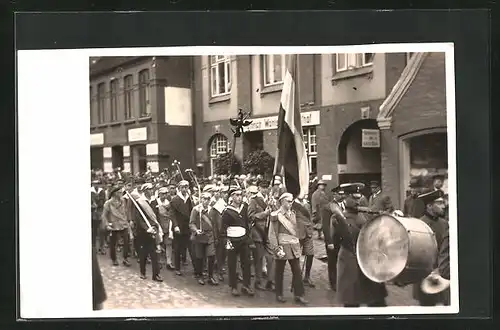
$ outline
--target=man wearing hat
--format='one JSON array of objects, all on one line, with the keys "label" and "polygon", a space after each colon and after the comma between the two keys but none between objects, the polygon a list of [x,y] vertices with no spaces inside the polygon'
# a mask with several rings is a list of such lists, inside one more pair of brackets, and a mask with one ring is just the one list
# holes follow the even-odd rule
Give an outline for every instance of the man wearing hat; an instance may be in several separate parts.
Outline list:
[{"label": "man wearing hat", "polygon": [[445,176],[441,174],[437,174],[433,176],[433,186],[434,190],[443,190],[444,180],[445,180]]},{"label": "man wearing hat", "polygon": [[296,198],[292,204],[292,210],[296,213],[297,227],[297,231],[300,244],[302,249],[302,253],[305,257],[305,272],[303,280],[304,284],[305,284],[312,288],[316,287],[310,278],[310,274],[314,258],[314,248],[313,237],[314,225],[313,225],[311,213],[309,209],[309,205],[307,203],[307,199],[301,200]]},{"label": "man wearing hat", "polygon": [[[425,209],[424,214],[420,219],[426,223],[434,232],[437,244],[438,251],[440,251],[446,239],[449,229],[448,222],[443,218],[444,216],[445,206],[443,198],[443,191],[438,189],[436,190],[428,190],[418,196],[425,203]],[[442,292],[434,294],[427,294],[422,289],[422,283],[418,283],[413,286],[413,295],[414,299],[418,300],[421,306],[434,306],[437,304],[442,304],[446,302],[446,292]],[[435,269],[438,269],[438,262],[436,261]],[[436,260],[438,260],[438,256],[436,256]]]},{"label": "man wearing hat", "polygon": [[424,214],[425,210],[425,206],[423,200],[418,198],[419,193],[423,187],[419,179],[417,178],[412,178],[409,184],[410,192],[410,196],[407,197],[404,203],[403,213],[406,217],[421,218]]},{"label": "man wearing hat", "polygon": [[158,220],[162,228],[164,234],[163,241],[163,245],[165,249],[166,264],[167,270],[174,270],[175,268],[172,261],[172,249],[173,233],[172,222],[169,216],[170,201],[168,200],[169,194],[169,188],[165,187],[161,187],[158,192],[158,198],[156,202],[156,206],[158,210]]},{"label": "man wearing hat", "polygon": [[128,230],[129,226],[126,210],[126,202],[122,197],[122,192],[121,187],[117,186],[110,189],[110,198],[104,203],[102,217],[104,227],[111,231],[110,246],[110,254],[114,266],[118,266],[119,264],[117,260],[116,247],[118,241],[118,237],[122,238],[124,243],[123,250],[123,265],[130,266],[128,259],[129,255],[129,234]]},{"label": "man wearing hat", "polygon": [[389,196],[386,195],[382,192],[379,181],[370,181],[370,188],[372,193],[369,199],[369,204],[368,206],[372,212],[377,212],[391,213],[394,211],[394,207],[392,201]]},{"label": "man wearing hat", "polygon": [[226,203],[228,187],[225,186],[215,187],[216,192],[212,198],[211,221],[213,221],[215,246],[216,250],[216,268],[218,275],[218,281],[224,281],[223,275],[225,271],[224,267],[227,254],[225,246],[225,238],[221,236],[222,224],[222,215],[226,207]]},{"label": "man wearing hat", "polygon": [[193,207],[192,201],[189,195],[189,182],[183,180],[178,183],[178,192],[175,197],[173,197],[170,203],[170,212],[173,223],[174,233],[173,248],[175,253],[174,264],[176,269],[176,273],[178,276],[182,276],[181,267],[181,256],[186,254],[186,250],[188,251],[194,268],[195,261],[192,252],[192,246],[190,240],[190,236],[191,232],[189,226],[190,218]]},{"label": "man wearing hat", "polygon": [[95,205],[94,214],[92,225],[92,238],[93,246],[96,246],[96,240],[99,244],[98,249],[98,253],[105,254],[105,248],[106,232],[105,228],[101,228],[101,218],[104,204],[106,200],[106,193],[102,187],[102,181],[98,179],[92,180],[91,193],[91,197],[92,201]]},{"label": "man wearing hat", "polygon": [[193,207],[190,218],[190,227],[192,234],[192,236],[195,260],[195,277],[200,285],[206,284],[203,278],[204,263],[207,259],[208,267],[208,282],[212,285],[218,285],[217,281],[214,277],[215,251],[214,238],[214,229],[213,222],[211,218],[211,208],[209,205],[211,197],[210,193],[204,192],[200,195],[201,203],[194,207]]},{"label": "man wearing hat", "polygon": [[359,233],[362,227],[367,221],[364,215],[358,212],[358,205],[357,200],[353,195],[359,193],[361,185],[357,184],[348,184],[342,188],[346,194],[344,217],[340,221],[336,223],[336,228],[341,236],[340,247],[337,264],[337,300],[346,307],[358,307],[364,304],[370,307],[381,307],[386,306],[385,298],[387,297],[387,291],[384,284],[376,283],[368,279],[362,272],[358,264],[356,254],[356,246]]},{"label": "man wearing hat", "polygon": [[278,200],[280,206],[279,210],[271,213],[271,223],[269,233],[269,239],[275,253],[275,281],[276,287],[275,292],[277,301],[282,303],[286,302],[283,296],[283,277],[287,260],[290,265],[292,273],[293,289],[295,301],[303,305],[309,303],[304,299],[305,291],[302,279],[300,264],[300,256],[301,252],[300,241],[298,235],[297,221],[295,212],[291,209],[294,198],[292,194],[288,193],[283,193]]},{"label": "man wearing hat", "polygon": [[259,187],[255,186],[250,186],[248,189],[251,194],[248,210],[248,216],[251,223],[251,236],[256,248],[252,250],[255,272],[255,289],[259,290],[263,290],[272,286],[272,281],[267,282],[266,287],[263,286],[263,262],[265,257],[267,256],[266,247],[268,240],[266,229],[266,223],[271,211],[267,203],[267,199],[269,184],[266,180],[259,182]]},{"label": "man wearing hat", "polygon": [[326,183],[322,180],[318,180],[316,189],[312,195],[311,200],[312,220],[318,233],[318,238],[321,239],[322,237],[322,232],[321,228],[322,226],[321,211],[329,202],[325,192]]},{"label": "man wearing hat", "polygon": [[242,190],[238,187],[231,187],[229,191],[230,205],[227,206],[222,216],[222,221],[221,236],[227,239],[228,258],[229,278],[229,284],[231,288],[231,294],[234,296],[240,296],[237,285],[238,280],[237,271],[237,258],[239,257],[243,273],[243,285],[241,292],[249,296],[253,296],[254,292],[250,286],[251,277],[249,244],[251,243],[249,222],[246,209],[242,203]]}]

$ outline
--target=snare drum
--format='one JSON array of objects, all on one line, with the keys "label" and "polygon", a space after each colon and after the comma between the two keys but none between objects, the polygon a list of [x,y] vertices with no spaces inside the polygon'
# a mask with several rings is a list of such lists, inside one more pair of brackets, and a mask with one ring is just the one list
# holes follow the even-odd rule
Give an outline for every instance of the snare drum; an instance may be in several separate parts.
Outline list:
[{"label": "snare drum", "polygon": [[399,217],[387,214],[383,214],[370,221],[361,229],[357,243],[357,260],[360,268],[366,277],[373,281],[378,283],[393,282],[401,284],[408,284],[417,283],[431,273],[434,268],[437,256],[437,244],[434,232],[424,221],[414,218]]}]

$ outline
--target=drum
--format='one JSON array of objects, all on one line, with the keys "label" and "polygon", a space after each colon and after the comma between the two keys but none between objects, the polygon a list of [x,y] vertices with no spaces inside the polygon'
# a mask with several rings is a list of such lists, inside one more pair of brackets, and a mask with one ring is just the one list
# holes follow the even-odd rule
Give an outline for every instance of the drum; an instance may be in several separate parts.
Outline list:
[{"label": "drum", "polygon": [[414,218],[399,217],[387,214],[383,214],[368,222],[361,230],[357,242],[357,259],[359,267],[366,277],[375,282],[379,283],[392,282],[402,284],[409,284],[416,283],[431,273],[435,265],[437,254],[437,244],[434,232],[424,221]]}]

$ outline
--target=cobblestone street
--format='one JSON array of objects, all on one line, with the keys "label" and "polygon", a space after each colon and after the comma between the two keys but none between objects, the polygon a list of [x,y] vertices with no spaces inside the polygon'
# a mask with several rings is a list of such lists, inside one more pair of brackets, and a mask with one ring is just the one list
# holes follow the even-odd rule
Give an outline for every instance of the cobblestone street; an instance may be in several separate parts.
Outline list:
[{"label": "cobblestone street", "polygon": [[[227,279],[215,288],[209,285],[199,286],[192,275],[192,270],[190,266],[183,277],[176,276],[173,272],[163,268],[161,272],[164,282],[158,283],[151,280],[151,265],[147,265],[148,279],[144,280],[140,279],[138,263],[132,259],[132,267],[128,268],[121,266],[113,267],[108,256],[100,255],[99,261],[108,298],[104,305],[104,309],[157,309],[180,308],[247,308],[270,307],[274,308],[297,307],[293,302],[293,296],[290,290],[291,274],[288,266],[285,273],[285,297],[289,301],[285,304],[280,304],[275,301],[274,293],[266,291],[256,291],[255,297],[231,297]],[[335,300],[335,293],[329,289],[327,274],[327,264],[315,258],[311,275],[317,287],[313,288],[306,288],[306,297],[312,307],[338,306]],[[388,286],[389,296],[387,300],[389,306],[407,306],[416,305],[416,301],[412,300],[410,287],[403,288]],[[315,250],[317,258],[324,255],[324,242],[315,238]]]}]

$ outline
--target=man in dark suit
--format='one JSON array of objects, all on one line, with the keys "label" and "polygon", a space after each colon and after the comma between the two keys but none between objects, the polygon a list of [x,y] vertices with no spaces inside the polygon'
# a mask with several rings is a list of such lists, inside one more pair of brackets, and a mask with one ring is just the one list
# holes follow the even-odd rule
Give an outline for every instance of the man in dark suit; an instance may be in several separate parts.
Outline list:
[{"label": "man in dark suit", "polygon": [[391,213],[394,211],[394,207],[392,201],[389,196],[386,195],[382,192],[379,181],[371,181],[370,186],[372,194],[369,199],[369,203],[368,207],[374,212],[378,212]]},{"label": "man in dark suit", "polygon": [[422,185],[420,181],[416,178],[412,178],[409,185],[410,191],[410,196],[405,200],[403,212],[406,217],[412,217],[418,219],[423,216],[425,211],[425,207],[424,202],[417,197],[422,189]]},{"label": "man in dark suit", "polygon": [[189,195],[188,188],[189,190],[189,183],[183,179],[178,185],[179,191],[176,196],[172,198],[170,205],[171,219],[173,223],[174,236],[173,245],[173,249],[175,254],[174,263],[176,271],[176,275],[181,276],[183,275],[181,271],[181,256],[186,254],[186,249],[189,253],[190,257],[194,270],[195,260],[192,251],[192,246],[190,239],[191,231],[189,227],[190,217],[193,206],[192,200]]},{"label": "man in dark suit", "polygon": [[318,232],[318,238],[321,239],[322,233],[321,229],[322,225],[321,211],[324,207],[329,202],[325,192],[326,183],[322,180],[318,180],[316,189],[312,195],[311,200],[312,221],[315,225],[315,228]]}]

